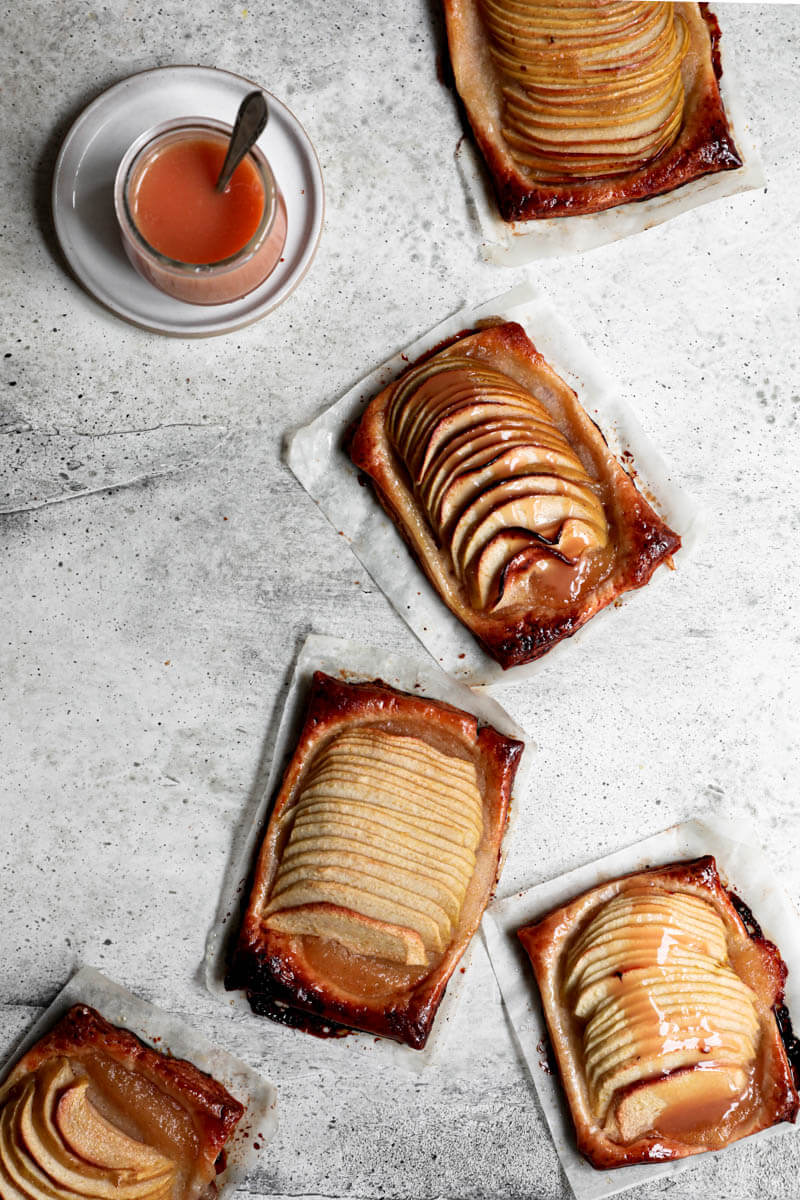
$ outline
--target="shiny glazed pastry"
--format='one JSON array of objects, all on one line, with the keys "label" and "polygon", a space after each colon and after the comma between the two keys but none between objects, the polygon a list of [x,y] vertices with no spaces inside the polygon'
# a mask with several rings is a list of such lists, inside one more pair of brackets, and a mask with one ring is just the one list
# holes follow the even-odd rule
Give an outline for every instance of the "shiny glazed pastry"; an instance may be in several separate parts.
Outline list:
[{"label": "shiny glazed pastry", "polygon": [[445,0],[448,37],[456,81],[479,145],[492,173],[501,213],[506,220],[589,213],[666,191],[707,173],[741,166],[719,95],[718,24],[705,5],[617,0]]},{"label": "shiny glazed pastry", "polygon": [[536,659],[625,591],[646,584],[656,567],[679,548],[680,541],[641,496],[570,389],[537,352],[519,324],[496,324],[463,338],[411,368],[370,403],[351,441],[350,452],[353,462],[371,477],[378,496],[443,600],[504,668]]},{"label": "shiny glazed pastry", "polygon": [[534,925],[519,930],[519,936],[530,957],[542,997],[546,1020],[576,1129],[579,1148],[596,1168],[678,1158],[718,1148],[784,1120],[794,1121],[798,1110],[798,1093],[774,1012],[782,1002],[786,969],[775,946],[756,933],[752,937],[720,879],[713,857],[706,858],[647,871],[599,886]]},{"label": "shiny glazed pastry", "polygon": [[441,703],[397,691],[381,683],[344,683],[317,672],[301,737],[277,796],[261,849],[227,985],[246,989],[253,1010],[321,1034],[339,1025],[383,1034],[418,1048],[424,1045],[448,980],[480,919],[495,882],[512,783],[523,745],[487,727],[479,729],[475,717]]},{"label": "shiny glazed pastry", "polygon": [[77,1005],[17,1063],[0,1092],[0,1197],[4,1200],[71,1200],[85,1197],[100,1200],[192,1200],[213,1195],[220,1154],[245,1110],[221,1085],[186,1061],[169,1058],[146,1047],[134,1035],[108,1024],[94,1009]]}]

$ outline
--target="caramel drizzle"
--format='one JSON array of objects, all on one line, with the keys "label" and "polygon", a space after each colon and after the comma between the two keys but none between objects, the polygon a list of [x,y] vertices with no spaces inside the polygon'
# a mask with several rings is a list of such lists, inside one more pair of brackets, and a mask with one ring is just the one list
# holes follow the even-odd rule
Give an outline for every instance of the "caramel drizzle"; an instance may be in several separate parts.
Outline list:
[{"label": "caramel drizzle", "polygon": [[681,68],[689,43],[687,26],[670,2],[627,3],[614,0],[591,5],[572,2],[548,5],[537,0],[480,0],[492,57],[500,76],[503,101],[502,133],[517,164],[548,183],[565,183],[577,178],[599,178],[633,171],[662,154],[678,137],[682,124],[685,99]]},{"label": "caramel drizzle", "polygon": [[387,428],[390,440],[407,469],[416,494],[439,546],[447,552],[455,573],[475,607],[483,611],[529,602],[531,589],[540,585],[549,571],[559,579],[558,591],[568,593],[589,553],[608,544],[608,525],[603,506],[581,461],[543,404],[509,376],[464,355],[431,360],[409,372],[396,387],[387,411]]},{"label": "caramel drizzle", "polygon": [[745,1081],[756,1055],[759,1021],[752,991],[730,967],[724,924],[715,910],[699,897],[654,889],[625,891],[604,905],[572,946],[566,959],[564,987],[573,1014],[585,1023],[582,1034],[585,1070],[594,1116],[602,1123],[613,1113],[614,1101],[633,1085],[661,1080],[672,1072],[723,1065]]}]

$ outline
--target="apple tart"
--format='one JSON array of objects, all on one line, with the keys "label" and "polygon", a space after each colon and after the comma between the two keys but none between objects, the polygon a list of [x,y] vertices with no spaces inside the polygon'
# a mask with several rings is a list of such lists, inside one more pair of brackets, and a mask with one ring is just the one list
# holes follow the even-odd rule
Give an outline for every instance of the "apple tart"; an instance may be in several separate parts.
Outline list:
[{"label": "apple tart", "polygon": [[147,1047],[133,1035],[106,1022],[93,1008],[76,1005],[19,1060],[0,1091],[0,1197],[4,1200],[190,1200],[213,1196],[225,1146],[245,1110],[222,1086],[188,1062],[167,1057]]},{"label": "apple tart", "polygon": [[738,899],[726,892],[712,856],[634,874],[599,886],[519,932],[539,985],[547,1024],[577,1134],[578,1148],[596,1168],[609,1168],[639,1162],[675,1159],[715,1149],[783,1121],[795,1121],[799,1105],[795,1079],[781,1034],[783,989],[787,971],[775,946],[764,938]]},{"label": "apple tart", "polygon": [[254,1011],[319,1034],[339,1033],[343,1027],[377,1033],[422,1048],[448,981],[479,922],[496,879],[511,790],[522,744],[478,723],[475,717],[445,704],[399,692],[383,683],[345,683],[318,672],[314,679],[304,727],[278,792],[255,867],[253,880],[226,985],[245,989]]},{"label": "apple tart", "polygon": [[665,192],[708,173],[742,166],[719,94],[719,26],[705,4],[615,0],[444,0],[449,46],[457,86],[479,146],[491,172],[501,213],[506,221],[591,213]]},{"label": "apple tart", "polygon": [[680,538],[658,517],[611,453],[603,437],[568,386],[545,361],[517,323],[496,323],[464,336],[409,369],[369,404],[350,441],[350,457],[372,480],[379,501],[389,513],[440,597],[504,668],[535,660],[624,592],[645,585],[658,565],[680,548]]}]

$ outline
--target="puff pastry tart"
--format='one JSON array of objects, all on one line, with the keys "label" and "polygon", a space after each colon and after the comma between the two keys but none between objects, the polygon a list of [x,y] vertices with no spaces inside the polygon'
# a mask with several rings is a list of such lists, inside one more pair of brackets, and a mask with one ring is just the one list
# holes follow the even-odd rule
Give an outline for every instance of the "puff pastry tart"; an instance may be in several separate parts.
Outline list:
[{"label": "puff pastry tart", "polygon": [[4,1200],[188,1200],[212,1196],[222,1151],[245,1110],[224,1087],[188,1062],[167,1057],[145,1046],[133,1035],[108,1023],[93,1008],[76,1006],[17,1063],[0,1092],[0,1197]]},{"label": "puff pastry tart", "polygon": [[381,1034],[420,1049],[424,1045],[448,981],[479,922],[496,879],[511,789],[523,745],[477,723],[473,716],[442,703],[399,692],[381,683],[344,683],[317,672],[302,733],[278,793],[255,868],[254,879],[227,982],[229,987],[245,987],[253,1010],[316,1033],[332,1033],[342,1026]]},{"label": "puff pastry tart", "polygon": [[679,1158],[718,1148],[797,1115],[798,1094],[775,1014],[782,1001],[786,969],[775,946],[752,927],[750,932],[721,881],[712,856],[638,873],[597,887],[518,933],[532,963],[542,997],[544,1012],[582,1153],[598,1168]]},{"label": "puff pastry tart", "polygon": [[719,94],[718,23],[703,4],[621,0],[444,0],[449,46],[457,86],[479,146],[491,172],[501,214],[508,221],[590,213],[662,193],[708,173],[742,166]]},{"label": "puff pastry tart", "polygon": [[676,551],[681,542],[641,496],[572,391],[538,353],[520,325],[505,322],[465,336],[408,370],[369,404],[350,442],[352,461],[371,477],[378,497],[444,602],[504,668],[536,659],[622,593],[646,584],[656,567]]}]

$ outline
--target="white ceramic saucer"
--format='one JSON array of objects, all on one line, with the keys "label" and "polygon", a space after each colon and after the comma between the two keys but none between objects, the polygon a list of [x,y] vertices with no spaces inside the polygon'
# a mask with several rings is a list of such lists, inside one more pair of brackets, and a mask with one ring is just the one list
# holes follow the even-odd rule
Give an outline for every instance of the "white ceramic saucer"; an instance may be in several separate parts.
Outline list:
[{"label": "white ceramic saucer", "polygon": [[213,117],[232,124],[243,96],[261,85],[216,68],[179,66],[146,71],[121,81],[96,98],[75,121],[60,150],[54,174],[52,197],[54,223],[61,247],[75,276],[94,297],[122,318],[147,329],[175,336],[200,337],[230,332],[259,319],[282,302],[300,282],[311,264],[320,236],[324,210],[323,180],[316,153],[302,126],[286,106],[266,91],[271,117],[258,143],[267,157],[287,203],[288,231],[283,257],[271,276],[249,295],[237,301],[213,306],[195,306],[166,296],[134,272],[124,252],[114,214],[113,185],[118,164],[130,143],[148,128],[164,120],[182,117]]}]

